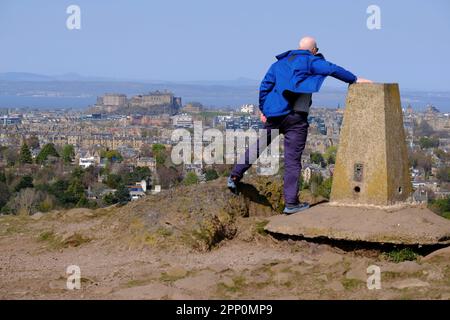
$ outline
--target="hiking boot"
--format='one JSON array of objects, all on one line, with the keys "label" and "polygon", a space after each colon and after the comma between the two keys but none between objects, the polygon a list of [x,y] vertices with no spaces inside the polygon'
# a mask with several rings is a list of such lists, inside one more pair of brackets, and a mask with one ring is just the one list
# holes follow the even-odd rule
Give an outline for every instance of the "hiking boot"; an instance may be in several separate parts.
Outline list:
[{"label": "hiking boot", "polygon": [[237,187],[237,185],[239,181],[237,177],[233,176],[229,176],[227,180],[227,186],[230,191],[235,194],[238,194]]},{"label": "hiking boot", "polygon": [[308,203],[304,202],[306,203],[300,203],[295,205],[291,205],[287,204],[284,209],[283,212],[285,214],[291,214],[306,210],[307,209],[310,207]]}]

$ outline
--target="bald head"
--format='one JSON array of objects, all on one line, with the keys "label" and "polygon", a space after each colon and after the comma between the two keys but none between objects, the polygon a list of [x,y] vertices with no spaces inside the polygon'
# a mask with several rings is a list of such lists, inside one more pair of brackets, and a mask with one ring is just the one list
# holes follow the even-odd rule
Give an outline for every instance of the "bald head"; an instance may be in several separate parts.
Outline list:
[{"label": "bald head", "polygon": [[300,50],[307,50],[312,52],[317,46],[316,41],[313,37],[306,36],[308,37],[304,37],[300,40],[299,47]]}]

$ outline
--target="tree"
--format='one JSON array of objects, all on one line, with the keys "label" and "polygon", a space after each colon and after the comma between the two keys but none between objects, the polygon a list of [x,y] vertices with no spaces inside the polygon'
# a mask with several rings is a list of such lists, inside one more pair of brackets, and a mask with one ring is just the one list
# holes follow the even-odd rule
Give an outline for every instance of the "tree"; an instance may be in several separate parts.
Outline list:
[{"label": "tree", "polygon": [[151,170],[147,167],[135,167],[132,172],[128,172],[124,175],[123,176],[123,180],[125,184],[132,184],[132,183],[140,181],[145,180],[147,181],[151,176]]},{"label": "tree", "polygon": [[115,193],[110,193],[106,194],[103,198],[103,202],[108,205],[112,205],[113,204],[118,203],[122,204],[127,202],[130,201],[130,197],[129,190],[124,184],[120,184],[117,189]]},{"label": "tree", "polygon": [[436,175],[436,178],[441,182],[450,182],[450,167],[444,167],[439,169]]},{"label": "tree", "polygon": [[337,151],[337,147],[335,146],[331,146],[326,149],[326,150],[323,157],[328,165],[333,164],[335,164],[336,157]]},{"label": "tree", "polygon": [[118,150],[107,150],[107,151],[103,151],[101,154],[101,156],[105,158],[111,163],[117,162],[121,162],[123,161],[123,157]]},{"label": "tree", "polygon": [[450,159],[450,154],[441,149],[437,148],[435,150],[434,148],[434,153],[440,160],[445,161],[449,161]]},{"label": "tree", "polygon": [[198,178],[195,172],[190,171],[190,172],[187,173],[183,181],[183,184],[187,186],[190,185],[197,184],[198,182]]},{"label": "tree", "polygon": [[409,154],[409,161],[411,166],[415,168],[423,169],[426,175],[428,175],[431,173],[432,161],[432,157],[426,154],[422,151],[417,151],[419,152],[413,152]]},{"label": "tree", "polygon": [[207,169],[205,173],[205,177],[206,181],[209,181],[217,179],[219,177],[217,172],[213,169]]},{"label": "tree", "polygon": [[27,139],[27,143],[28,145],[31,149],[35,149],[39,147],[40,145],[38,137],[34,135],[33,135]]},{"label": "tree", "polygon": [[450,195],[449,197],[442,199],[437,199],[431,202],[430,205],[431,210],[441,215],[448,216],[450,217]]},{"label": "tree", "polygon": [[152,147],[148,144],[143,144],[140,149],[140,155],[143,157],[150,157],[152,154]]},{"label": "tree", "polygon": [[33,179],[32,177],[27,175],[22,177],[21,178],[19,182],[15,187],[15,191],[18,192],[22,189],[28,188],[32,188],[34,187],[33,183]]},{"label": "tree", "polygon": [[322,166],[324,165],[324,159],[321,153],[319,152],[312,152],[310,155],[311,162]]},{"label": "tree", "polygon": [[25,215],[29,215],[35,212],[38,205],[42,200],[43,193],[32,188],[26,188],[21,190],[16,196],[16,197],[10,200],[7,205],[11,209],[14,214]]},{"label": "tree", "polygon": [[330,198],[332,183],[332,177],[325,179],[320,185],[317,190],[317,193],[322,196],[328,199]]},{"label": "tree", "polygon": [[161,188],[166,189],[170,188],[179,183],[182,179],[181,173],[174,167],[173,166],[168,168],[164,166],[158,166],[157,171],[158,175],[157,173],[159,183],[161,186]]},{"label": "tree", "polygon": [[316,172],[311,173],[311,177],[309,183],[309,188],[311,192],[315,195],[318,195],[319,186],[321,185],[323,181],[323,177],[320,173]]},{"label": "tree", "polygon": [[438,138],[422,137],[419,140],[419,146],[423,149],[435,148],[439,146],[439,140]]},{"label": "tree", "polygon": [[152,154],[155,159],[157,164],[159,165],[163,165],[165,162],[167,157],[166,153],[166,149],[164,145],[162,144],[158,144],[158,143],[152,145]]},{"label": "tree", "polygon": [[119,188],[118,187],[122,182],[122,177],[119,175],[111,173],[112,174],[108,174],[107,177],[106,182],[105,182],[108,187],[115,189]]},{"label": "tree", "polygon": [[130,199],[130,195],[129,190],[124,184],[120,184],[117,189],[116,193],[115,193],[117,200],[118,203],[125,203],[129,201]]},{"label": "tree", "polygon": [[84,171],[82,167],[76,166],[78,167],[75,167],[71,173],[71,177],[74,178],[82,179],[83,175],[84,175]]},{"label": "tree", "polygon": [[36,158],[36,162],[41,164],[45,162],[48,158],[49,156],[58,157],[59,157],[59,154],[57,152],[53,143],[49,143],[45,145],[44,146]]},{"label": "tree", "polygon": [[3,157],[6,159],[8,167],[9,166],[14,166],[19,159],[17,150],[15,147],[11,146],[7,147],[3,150]]},{"label": "tree", "polygon": [[84,187],[81,182],[79,178],[75,178],[70,181],[70,182],[66,191],[65,192],[66,197],[65,200],[65,204],[77,204],[80,200],[81,198],[85,196],[84,189]]},{"label": "tree", "polygon": [[86,187],[96,183],[98,181],[99,171],[100,173],[100,168],[95,166],[89,166],[89,167],[85,169],[83,175],[80,177],[84,186],[86,186]]},{"label": "tree", "polygon": [[4,207],[8,201],[10,196],[10,192],[7,185],[3,182],[0,182],[0,208]]},{"label": "tree", "polygon": [[70,144],[65,144],[62,151],[62,158],[64,162],[65,163],[67,164],[72,162],[74,157],[75,157],[75,153],[74,146]]},{"label": "tree", "polygon": [[19,162],[22,164],[31,164],[32,162],[32,156],[29,148],[26,142],[24,141],[22,144],[20,151],[19,158]]},{"label": "tree", "polygon": [[56,182],[52,183],[49,187],[49,193],[53,195],[59,200],[61,200],[64,194],[68,187],[69,183],[67,180],[62,179],[58,179]]}]

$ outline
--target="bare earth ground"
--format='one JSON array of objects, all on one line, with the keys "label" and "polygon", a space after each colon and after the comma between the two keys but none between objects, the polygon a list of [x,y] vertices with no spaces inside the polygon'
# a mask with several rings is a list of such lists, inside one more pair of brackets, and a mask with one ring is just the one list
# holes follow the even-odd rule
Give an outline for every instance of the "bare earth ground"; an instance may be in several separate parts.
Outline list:
[{"label": "bare earth ground", "polygon": [[[416,261],[392,262],[380,251],[371,249],[345,250],[326,244],[320,244],[299,240],[278,240],[262,231],[267,216],[276,213],[280,206],[280,198],[274,191],[278,186],[276,182],[256,182],[246,191],[267,190],[252,198],[245,194],[238,197],[230,195],[223,186],[224,179],[192,187],[181,187],[139,200],[125,206],[94,210],[76,209],[39,214],[31,217],[0,217],[0,299],[263,299],[450,299],[450,247],[438,250],[425,257],[419,257]],[[66,267],[77,264],[81,270],[81,290],[67,290]],[[381,267],[381,290],[369,290],[365,284],[368,277],[366,269],[370,264]]]}]

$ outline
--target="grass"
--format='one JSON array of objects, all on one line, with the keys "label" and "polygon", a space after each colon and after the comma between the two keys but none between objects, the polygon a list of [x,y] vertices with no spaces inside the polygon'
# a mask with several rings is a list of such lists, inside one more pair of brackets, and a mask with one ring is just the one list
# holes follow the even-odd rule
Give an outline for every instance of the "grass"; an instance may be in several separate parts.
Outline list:
[{"label": "grass", "polygon": [[218,289],[221,291],[223,291],[231,293],[236,293],[240,291],[245,287],[246,283],[246,279],[245,277],[240,275],[241,276],[236,276],[232,278],[233,280],[233,285],[231,286],[229,286],[225,284],[222,282],[218,284]]},{"label": "grass", "polygon": [[64,247],[77,247],[83,244],[87,243],[91,241],[91,239],[84,237],[79,233],[74,233],[74,234],[66,239],[62,242]]},{"label": "grass", "polygon": [[444,212],[443,214],[442,212],[442,217],[447,218],[445,219],[450,219],[450,212]]},{"label": "grass", "polygon": [[26,224],[28,220],[29,216],[23,216],[7,215],[9,216],[4,216],[0,217],[0,236],[6,236],[14,234],[26,232],[27,231]]},{"label": "grass", "polygon": [[82,245],[91,241],[91,239],[83,236],[79,233],[75,233],[69,237],[65,239],[61,236],[56,234],[53,230],[49,231],[45,231],[39,234],[38,240],[42,242],[46,242],[50,248],[57,249],[71,247],[77,247]]},{"label": "grass", "polygon": [[53,231],[46,231],[42,232],[39,236],[39,241],[49,241],[53,239],[54,239],[55,235]]},{"label": "grass", "polygon": [[395,249],[389,252],[384,254],[388,260],[397,263],[405,261],[413,261],[417,260],[418,255],[411,249],[409,248],[405,248],[401,249]]},{"label": "grass", "polygon": [[264,228],[269,222],[268,220],[264,220],[256,223],[256,232],[261,235],[266,236],[268,234]]},{"label": "grass", "polygon": [[168,282],[170,283],[186,277],[189,275],[189,271],[186,275],[180,276],[176,276],[170,275],[164,272],[164,273],[161,274],[160,280],[164,282]]},{"label": "grass", "polygon": [[131,287],[142,286],[150,283],[151,281],[151,279],[132,279],[126,283],[126,287],[131,288]]},{"label": "grass", "polygon": [[341,280],[341,282],[343,286],[346,290],[351,290],[359,287],[363,282],[359,280],[355,279],[348,279],[344,278],[346,279]]}]

